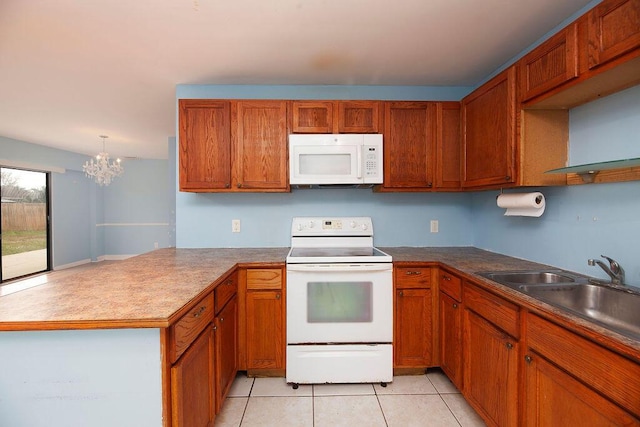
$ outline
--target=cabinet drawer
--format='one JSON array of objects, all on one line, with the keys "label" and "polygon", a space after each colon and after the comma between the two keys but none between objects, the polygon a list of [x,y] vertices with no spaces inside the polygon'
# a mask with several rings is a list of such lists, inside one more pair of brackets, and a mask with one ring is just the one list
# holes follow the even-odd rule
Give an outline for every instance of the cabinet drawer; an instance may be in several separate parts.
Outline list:
[{"label": "cabinet drawer", "polygon": [[440,284],[440,290],[448,295],[460,303],[462,296],[462,285],[461,280],[458,276],[454,275],[449,272],[445,270],[441,270],[440,273],[439,286]]},{"label": "cabinet drawer", "polygon": [[255,290],[268,289],[266,290],[282,289],[282,269],[248,269],[246,278],[247,284],[247,289],[251,290]]},{"label": "cabinet drawer", "polygon": [[431,268],[427,267],[400,267],[395,269],[396,288],[402,289],[413,288],[431,288]]},{"label": "cabinet drawer", "polygon": [[170,355],[171,363],[175,362],[196,338],[200,333],[214,318],[214,299],[213,292],[204,298],[187,313],[180,318],[175,324],[170,327],[170,335],[171,339],[170,346]]},{"label": "cabinet drawer", "polygon": [[473,311],[510,335],[515,338],[519,338],[519,307],[507,301],[502,298],[488,292],[485,292],[474,286],[470,285],[465,285],[464,290],[464,297],[465,307]]},{"label": "cabinet drawer", "polygon": [[238,282],[237,279],[237,275],[233,274],[227,278],[215,288],[214,292],[215,308],[215,313],[218,314],[237,291]]},{"label": "cabinet drawer", "polygon": [[527,318],[526,326],[528,347],[590,386],[608,397],[636,415],[640,417],[640,365],[574,333],[535,315],[530,314]]}]

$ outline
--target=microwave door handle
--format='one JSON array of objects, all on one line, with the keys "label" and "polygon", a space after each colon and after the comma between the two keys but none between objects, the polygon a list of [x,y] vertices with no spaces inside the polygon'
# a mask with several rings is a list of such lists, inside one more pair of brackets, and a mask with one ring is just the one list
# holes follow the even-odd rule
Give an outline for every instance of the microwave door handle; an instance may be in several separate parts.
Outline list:
[{"label": "microwave door handle", "polygon": [[363,148],[362,146],[358,146],[356,151],[357,153],[357,178],[360,179],[362,178],[362,154]]}]

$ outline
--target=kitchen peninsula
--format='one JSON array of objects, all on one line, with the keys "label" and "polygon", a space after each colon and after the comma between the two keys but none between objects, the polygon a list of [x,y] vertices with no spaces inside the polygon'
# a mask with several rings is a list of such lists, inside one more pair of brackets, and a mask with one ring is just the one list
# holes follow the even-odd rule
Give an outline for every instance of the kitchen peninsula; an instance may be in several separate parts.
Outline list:
[{"label": "kitchen peninsula", "polygon": [[[237,269],[277,270],[283,267],[288,248],[244,249],[161,249],[111,265],[76,274],[0,298],[0,352],[3,356],[0,378],[0,425],[131,425],[170,426],[177,407],[171,396],[176,386],[172,380],[172,364],[184,359],[190,352],[172,354],[174,328],[191,312],[196,322],[208,315],[210,309],[201,303],[209,298],[216,306],[216,290],[223,289]],[[518,360],[536,353],[528,350],[535,345],[526,340],[538,330],[527,331],[528,325],[552,325],[577,343],[620,360],[624,367],[636,371],[640,368],[640,341],[629,338],[477,275],[477,271],[524,270],[548,268],[539,264],[468,247],[413,248],[381,248],[393,256],[394,264],[402,267],[421,266],[432,269],[435,278],[445,268],[462,280],[465,298],[485,294],[504,305],[496,305],[496,311],[508,306],[518,313],[515,348]],[[627,416],[640,417],[640,386],[627,369],[624,392],[617,394],[615,380],[606,401]],[[239,295],[245,293],[246,277],[237,281]],[[469,299],[469,316],[475,316],[475,307]],[[211,323],[215,313],[211,313],[205,322]],[[434,292],[438,290],[437,281],[432,284]],[[465,383],[470,379],[465,368]],[[434,360],[437,367],[439,355]]]}]

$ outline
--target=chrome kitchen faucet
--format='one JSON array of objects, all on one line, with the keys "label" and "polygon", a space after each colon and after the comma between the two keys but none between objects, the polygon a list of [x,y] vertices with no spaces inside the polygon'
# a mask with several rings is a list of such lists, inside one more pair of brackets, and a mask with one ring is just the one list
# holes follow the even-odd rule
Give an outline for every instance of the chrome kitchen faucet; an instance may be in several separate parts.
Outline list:
[{"label": "chrome kitchen faucet", "polygon": [[624,285],[625,279],[625,274],[623,269],[618,262],[611,258],[603,255],[600,256],[605,259],[609,262],[610,266],[608,268],[601,260],[588,259],[588,265],[593,266],[598,265],[604,270],[606,274],[610,276],[612,283],[618,285]]}]

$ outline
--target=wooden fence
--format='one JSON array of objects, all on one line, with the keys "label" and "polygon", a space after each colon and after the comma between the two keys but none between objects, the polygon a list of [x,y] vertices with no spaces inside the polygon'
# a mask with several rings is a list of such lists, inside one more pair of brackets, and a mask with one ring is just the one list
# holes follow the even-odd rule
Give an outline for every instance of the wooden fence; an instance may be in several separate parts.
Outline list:
[{"label": "wooden fence", "polygon": [[45,203],[1,203],[2,231],[39,231],[46,230],[46,220],[47,216]]}]

